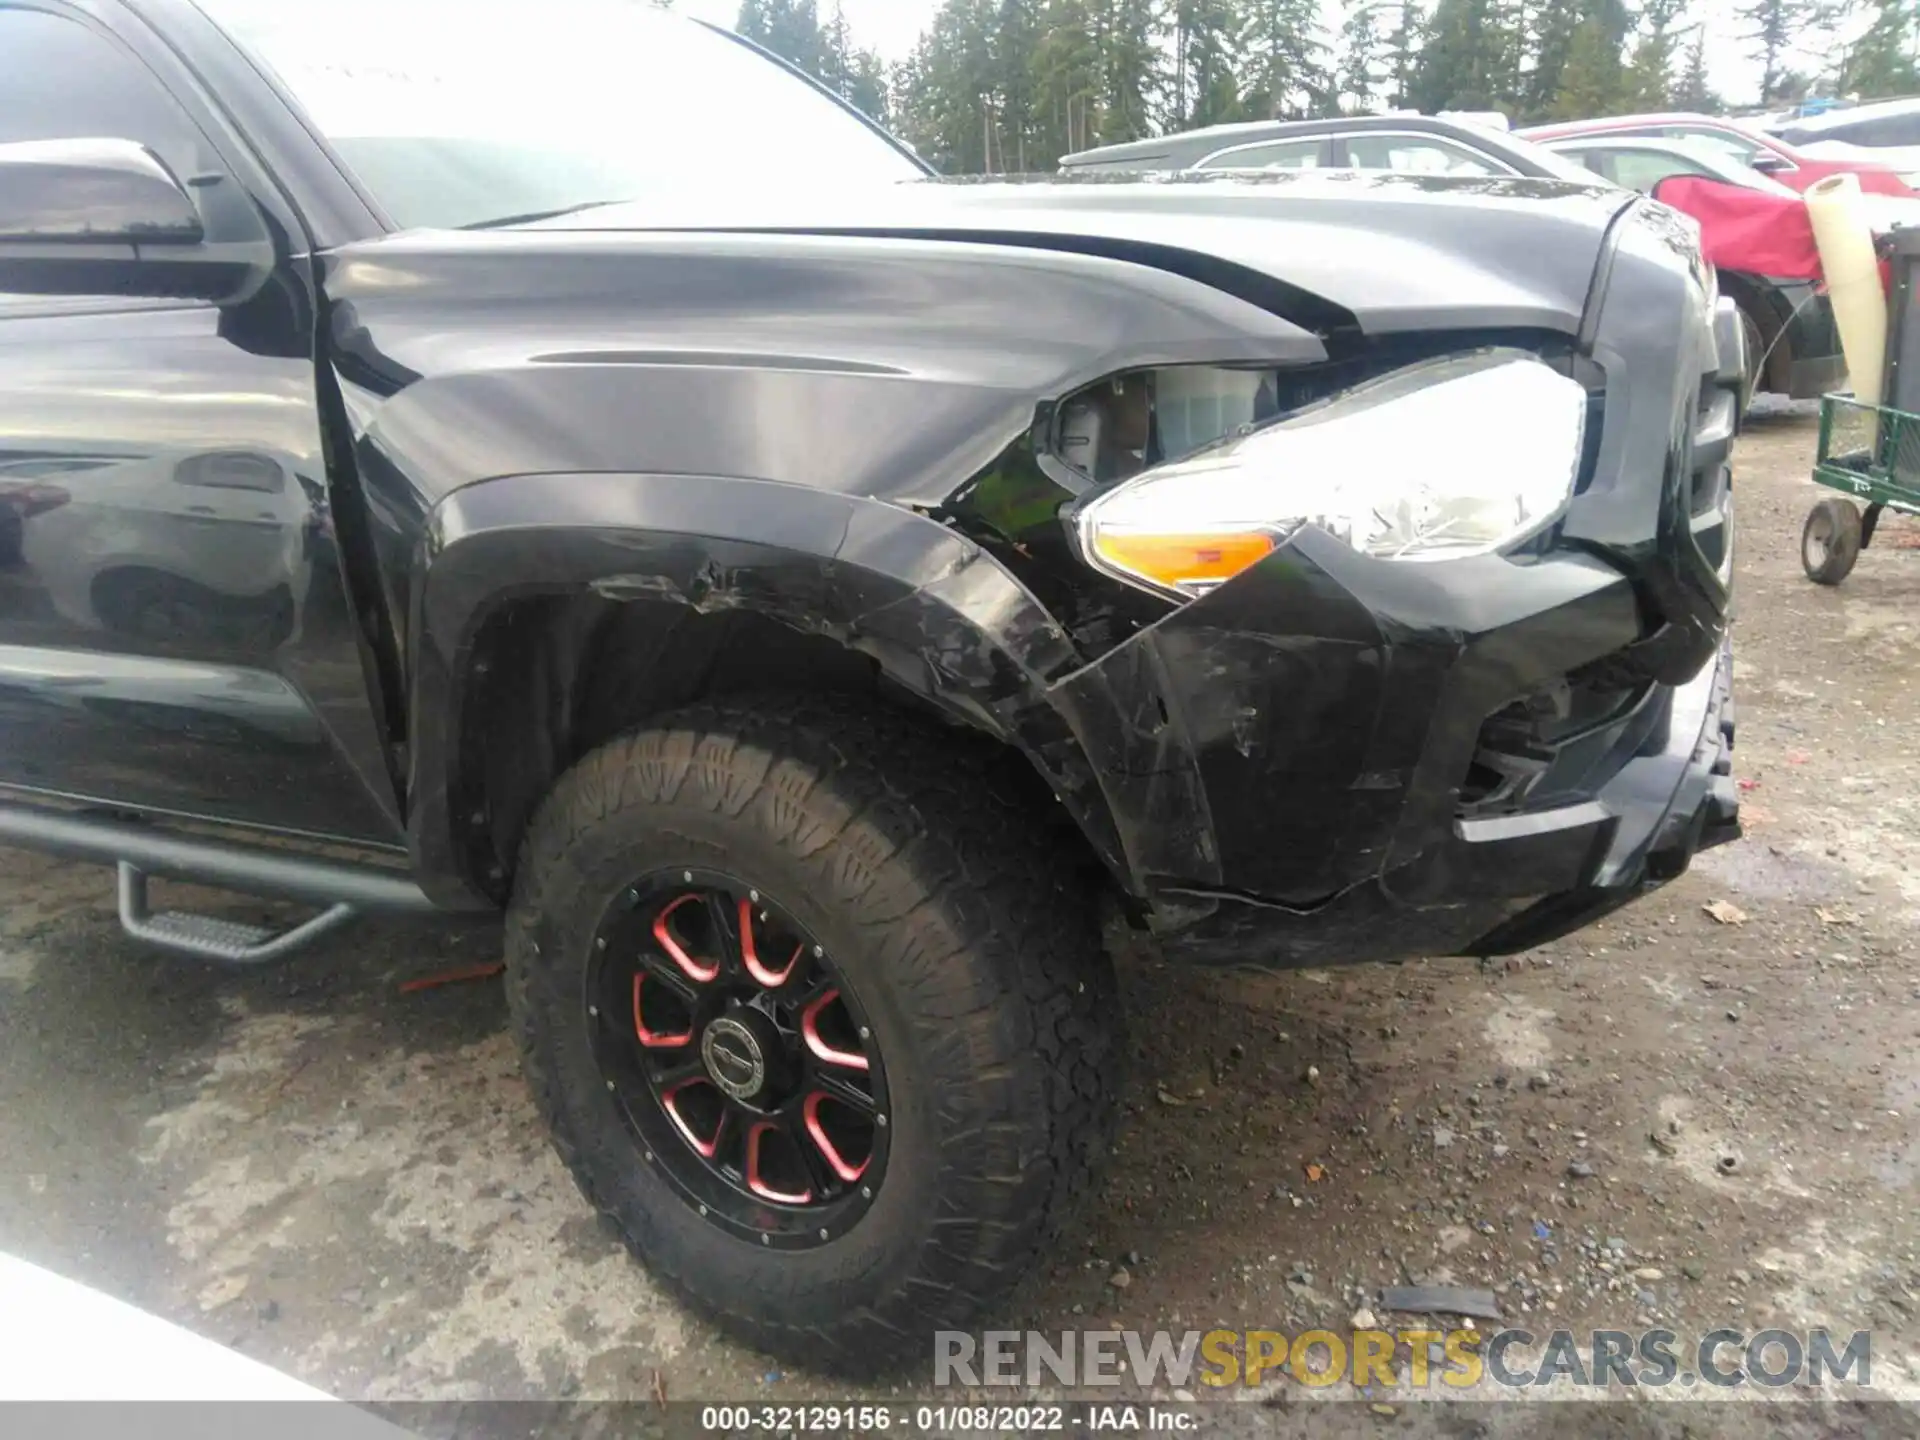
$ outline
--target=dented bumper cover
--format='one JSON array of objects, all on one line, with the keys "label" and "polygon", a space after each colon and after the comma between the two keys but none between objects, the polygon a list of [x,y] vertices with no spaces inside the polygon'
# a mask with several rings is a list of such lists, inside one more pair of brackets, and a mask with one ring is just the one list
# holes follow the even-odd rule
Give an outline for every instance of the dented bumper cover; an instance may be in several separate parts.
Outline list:
[{"label": "dented bumper cover", "polygon": [[1431,955],[1512,953],[1570,932],[1682,873],[1696,852],[1739,835],[1728,619],[1732,544],[1731,446],[1737,419],[1738,322],[1706,287],[1677,284],[1673,265],[1620,266],[1586,336],[1600,445],[1554,536],[1524,553],[1414,564],[1364,557],[1322,531],[1306,529],[1264,562],[1137,636],[1059,687],[1068,709],[1090,714],[1103,696],[1127,722],[1098,761],[1142,906],[1169,954],[1218,964],[1315,965]]}]

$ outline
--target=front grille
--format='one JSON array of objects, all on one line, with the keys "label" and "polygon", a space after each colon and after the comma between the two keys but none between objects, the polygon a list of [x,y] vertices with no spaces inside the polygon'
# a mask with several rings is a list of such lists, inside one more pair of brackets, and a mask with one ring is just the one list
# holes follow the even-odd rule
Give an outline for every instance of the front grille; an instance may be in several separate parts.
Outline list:
[{"label": "front grille", "polygon": [[1458,818],[1477,818],[1518,812],[1560,790],[1558,772],[1574,744],[1616,725],[1633,711],[1648,691],[1645,682],[1616,683],[1608,673],[1588,666],[1586,672],[1575,674],[1503,707],[1484,722],[1455,806]]}]

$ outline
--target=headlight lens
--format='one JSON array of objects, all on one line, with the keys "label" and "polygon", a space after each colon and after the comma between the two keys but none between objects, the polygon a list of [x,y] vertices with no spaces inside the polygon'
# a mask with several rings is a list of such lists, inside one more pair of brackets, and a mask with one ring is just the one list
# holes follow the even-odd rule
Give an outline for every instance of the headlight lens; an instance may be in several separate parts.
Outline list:
[{"label": "headlight lens", "polygon": [[1436,560],[1491,551],[1520,538],[1553,517],[1571,494],[1582,452],[1587,402],[1584,387],[1522,350],[1490,350],[1407,367],[1289,418],[1144,473],[1093,500],[1077,517],[1082,551],[1093,564],[1125,579],[1184,597],[1203,593],[1259,561],[1303,525],[1316,524],[1366,554],[1398,560]]}]

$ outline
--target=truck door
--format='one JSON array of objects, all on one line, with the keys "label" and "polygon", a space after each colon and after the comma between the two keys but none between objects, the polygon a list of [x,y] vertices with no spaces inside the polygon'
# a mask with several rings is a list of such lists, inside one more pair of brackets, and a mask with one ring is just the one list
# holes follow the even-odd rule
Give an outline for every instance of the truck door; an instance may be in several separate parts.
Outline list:
[{"label": "truck door", "polygon": [[171,814],[365,841],[399,843],[394,787],[338,562],[315,386],[313,304],[303,242],[257,206],[259,174],[171,53],[117,7],[66,8],[53,0],[0,0],[0,142],[124,139],[146,146],[199,200],[209,241],[237,217],[274,240],[276,269],[241,305],[99,293],[13,294],[0,266],[0,787]]}]

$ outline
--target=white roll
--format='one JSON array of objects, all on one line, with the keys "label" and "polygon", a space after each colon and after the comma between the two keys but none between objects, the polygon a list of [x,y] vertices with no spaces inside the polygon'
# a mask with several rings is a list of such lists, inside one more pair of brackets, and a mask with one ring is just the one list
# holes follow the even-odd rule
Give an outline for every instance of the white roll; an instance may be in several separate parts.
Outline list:
[{"label": "white roll", "polygon": [[1887,338],[1887,307],[1866,200],[1853,173],[1841,173],[1814,182],[1804,195],[1855,397],[1866,404],[1881,402]]}]

